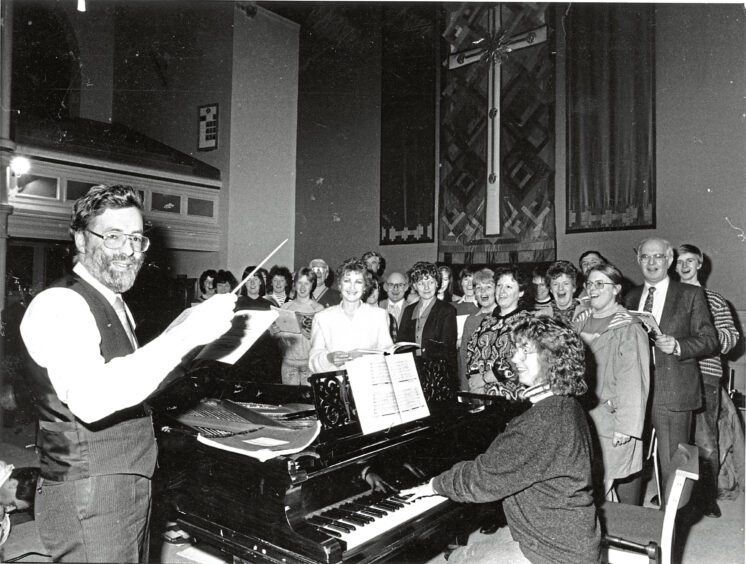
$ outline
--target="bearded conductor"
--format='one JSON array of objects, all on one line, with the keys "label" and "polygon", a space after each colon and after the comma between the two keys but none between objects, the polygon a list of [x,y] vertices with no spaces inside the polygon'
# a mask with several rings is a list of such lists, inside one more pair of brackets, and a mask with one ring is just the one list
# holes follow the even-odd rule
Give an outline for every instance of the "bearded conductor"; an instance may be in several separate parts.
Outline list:
[{"label": "bearded conductor", "polygon": [[39,417],[38,445],[41,471],[36,495],[35,514],[42,542],[54,561],[87,562],[146,562],[152,479],[157,455],[152,419],[144,401],[194,347],[210,342],[229,329],[236,297],[232,294],[218,295],[188,310],[160,336],[140,348],[137,343],[132,316],[120,295],[133,286],[151,241],[143,233],[142,201],[132,186],[95,186],[74,204],[70,229],[76,252],[74,270],[34,298],[23,319],[20,331],[33,364],[29,380]]}]

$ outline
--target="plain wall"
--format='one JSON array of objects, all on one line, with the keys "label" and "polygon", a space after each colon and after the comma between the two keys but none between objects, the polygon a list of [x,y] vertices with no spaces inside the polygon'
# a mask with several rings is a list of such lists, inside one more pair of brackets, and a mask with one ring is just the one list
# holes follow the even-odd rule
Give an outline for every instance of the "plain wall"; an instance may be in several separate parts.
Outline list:
[{"label": "plain wall", "polygon": [[[379,245],[381,114],[381,49],[380,18],[372,11],[365,37],[350,50],[315,53],[311,61],[304,66],[299,78],[298,152],[298,177],[296,197],[296,266],[307,264],[312,258],[324,258],[334,270],[346,257],[359,256],[369,250],[377,250],[387,259],[387,272],[407,269],[415,260],[436,259],[436,244]],[[301,51],[311,49],[308,37],[301,36]]]},{"label": "plain wall", "polygon": [[260,8],[253,18],[236,9],[233,37],[233,77],[231,110],[232,120],[230,144],[230,207],[228,213],[227,266],[238,279],[246,266],[258,263],[284,239],[289,241],[267,262],[267,269],[274,263],[293,267],[294,259],[296,141],[298,100],[298,25]]},{"label": "plain wall", "polygon": [[[134,3],[125,1],[117,4],[114,74],[113,119],[178,150],[220,169],[223,186],[218,213],[221,227],[221,252],[174,251],[168,254],[168,264],[164,266],[173,277],[180,274],[196,277],[207,268],[224,268],[227,260],[227,243],[230,233],[229,214],[231,186],[230,177],[231,101],[234,15],[237,10],[232,2],[217,2],[179,1],[177,10],[175,3],[153,2]],[[215,103],[219,106],[218,148],[210,151],[198,151],[199,106]]]},{"label": "plain wall", "polygon": [[80,74],[79,117],[104,122],[112,122],[113,81],[114,24],[115,3],[111,2],[107,3],[89,3],[87,12],[78,12],[75,3],[71,2],[57,6],[64,10],[71,24],[75,28],[81,63]]}]

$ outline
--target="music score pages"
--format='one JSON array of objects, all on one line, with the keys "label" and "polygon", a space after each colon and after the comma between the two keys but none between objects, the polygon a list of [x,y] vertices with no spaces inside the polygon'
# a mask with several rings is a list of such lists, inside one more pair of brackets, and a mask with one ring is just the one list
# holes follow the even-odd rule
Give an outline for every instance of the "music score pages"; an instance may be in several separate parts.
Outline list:
[{"label": "music score pages", "polygon": [[427,417],[430,413],[426,402],[412,353],[392,355],[365,355],[346,363],[346,370],[363,433],[368,434]]}]

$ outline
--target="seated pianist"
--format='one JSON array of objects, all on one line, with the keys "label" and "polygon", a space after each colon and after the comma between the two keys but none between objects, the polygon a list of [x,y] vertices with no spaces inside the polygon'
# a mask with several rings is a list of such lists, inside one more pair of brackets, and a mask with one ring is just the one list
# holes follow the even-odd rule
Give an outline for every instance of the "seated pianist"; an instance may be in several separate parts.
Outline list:
[{"label": "seated pianist", "polygon": [[505,547],[496,548],[494,535],[458,548],[450,555],[449,562],[462,563],[494,562],[497,550],[509,562],[558,562],[591,563],[600,561],[600,528],[593,500],[591,472],[591,436],[585,414],[575,396],[583,395],[588,389],[584,379],[584,346],[578,335],[555,320],[544,318],[529,318],[516,326],[514,332],[516,348],[513,358],[521,383],[527,386],[523,396],[533,404],[526,412],[509,422],[504,432],[497,436],[485,453],[473,460],[460,462],[423,485],[400,492],[410,502],[423,497],[442,495],[459,502],[480,503],[501,500],[512,536],[518,545],[512,547],[516,554],[505,555]]}]

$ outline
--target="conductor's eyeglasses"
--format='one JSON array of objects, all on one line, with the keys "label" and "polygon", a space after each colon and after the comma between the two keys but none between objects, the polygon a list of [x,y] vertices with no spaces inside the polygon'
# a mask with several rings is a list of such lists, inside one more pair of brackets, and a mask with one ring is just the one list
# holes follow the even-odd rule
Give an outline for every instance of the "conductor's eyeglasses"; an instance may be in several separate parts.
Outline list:
[{"label": "conductor's eyeglasses", "polygon": [[102,239],[105,247],[113,250],[117,250],[123,247],[126,241],[129,239],[133,252],[146,252],[150,245],[150,241],[148,237],[138,234],[128,234],[118,231],[109,231],[103,234],[97,233],[87,228],[86,231]]}]

